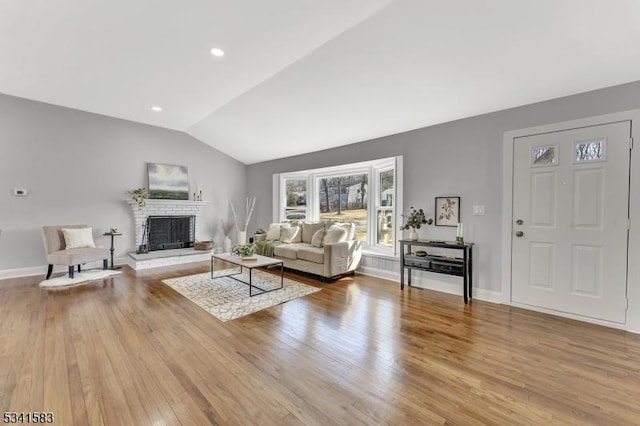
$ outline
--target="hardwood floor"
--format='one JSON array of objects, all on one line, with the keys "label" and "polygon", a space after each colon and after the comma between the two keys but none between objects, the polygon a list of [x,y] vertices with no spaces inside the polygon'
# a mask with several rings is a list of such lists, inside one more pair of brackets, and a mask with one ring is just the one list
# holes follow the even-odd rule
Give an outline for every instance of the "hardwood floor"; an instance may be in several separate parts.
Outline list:
[{"label": "hardwood floor", "polygon": [[44,277],[30,277],[0,281],[0,405],[3,412],[47,411],[55,413],[57,425],[345,424],[640,424],[640,335],[475,300],[466,307],[460,297],[410,287],[401,292],[395,283],[364,276],[349,277],[327,285],[295,275],[289,277],[322,287],[323,291],[224,324],[162,283],[162,279],[207,271],[207,263],[135,274],[131,269],[112,279],[64,290],[42,290],[36,284]]}]

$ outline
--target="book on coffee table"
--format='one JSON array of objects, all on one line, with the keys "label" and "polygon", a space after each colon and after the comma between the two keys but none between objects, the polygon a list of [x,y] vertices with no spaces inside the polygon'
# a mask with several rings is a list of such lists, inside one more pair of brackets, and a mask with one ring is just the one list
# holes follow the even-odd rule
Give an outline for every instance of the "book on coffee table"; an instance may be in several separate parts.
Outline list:
[{"label": "book on coffee table", "polygon": [[242,261],[256,261],[259,259],[255,256],[244,256],[243,258],[242,256]]}]

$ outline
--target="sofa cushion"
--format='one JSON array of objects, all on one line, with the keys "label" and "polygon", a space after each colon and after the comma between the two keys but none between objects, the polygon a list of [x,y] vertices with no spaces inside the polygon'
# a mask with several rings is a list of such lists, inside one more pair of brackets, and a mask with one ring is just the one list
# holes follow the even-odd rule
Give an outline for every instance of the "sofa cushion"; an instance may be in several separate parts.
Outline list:
[{"label": "sofa cushion", "polygon": [[301,236],[301,228],[298,226],[293,226],[288,228],[284,227],[281,230],[280,241],[284,243],[298,243],[302,241]]},{"label": "sofa cushion", "polygon": [[340,242],[347,240],[348,232],[344,227],[334,224],[329,227],[326,231],[324,235],[323,244],[328,244]]},{"label": "sofa cushion", "polygon": [[298,247],[294,244],[280,244],[274,248],[273,252],[274,256],[291,259],[293,260],[297,259],[297,253]]},{"label": "sofa cushion", "polygon": [[356,228],[355,223],[351,222],[335,222],[331,225],[341,227],[347,231],[346,240],[354,240],[355,238],[355,234]]},{"label": "sofa cushion", "polygon": [[284,227],[288,227],[291,225],[287,224],[277,223],[272,223],[269,227],[266,238],[268,240],[280,240],[281,230]]},{"label": "sofa cushion", "polygon": [[303,260],[309,261],[314,263],[323,264],[324,262],[324,249],[317,247],[300,247],[297,251],[297,258]]},{"label": "sofa cushion", "polygon": [[324,228],[317,230],[313,235],[311,241],[311,245],[315,247],[322,247],[323,243],[322,243],[324,236],[325,232],[325,228]]},{"label": "sofa cushion", "polygon": [[315,233],[320,229],[326,228],[324,222],[315,223],[307,222],[302,222],[302,242],[307,243],[311,243],[312,238]]}]

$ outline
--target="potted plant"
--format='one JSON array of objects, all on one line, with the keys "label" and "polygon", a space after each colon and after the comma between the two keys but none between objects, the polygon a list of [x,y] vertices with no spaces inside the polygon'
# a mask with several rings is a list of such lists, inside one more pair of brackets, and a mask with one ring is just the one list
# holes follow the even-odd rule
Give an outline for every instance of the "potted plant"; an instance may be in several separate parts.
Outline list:
[{"label": "potted plant", "polygon": [[233,247],[232,252],[234,254],[244,257],[253,255],[255,248],[255,244],[251,243],[247,244],[237,245]]},{"label": "potted plant", "polygon": [[255,231],[254,236],[254,242],[263,241],[266,239],[266,235],[267,231],[266,230],[262,228],[259,228]]},{"label": "potted plant", "polygon": [[407,215],[402,215],[405,219],[405,223],[399,229],[404,230],[412,229],[409,235],[409,239],[413,240],[417,240],[418,236],[417,229],[420,229],[423,224],[431,225],[433,223],[433,219],[426,217],[423,209],[416,210],[412,205],[410,208],[410,213]]},{"label": "potted plant", "polygon": [[126,192],[130,195],[131,195],[132,200],[137,204],[139,210],[143,209],[144,208],[146,204],[146,200],[148,197],[148,193],[146,188],[139,188],[132,190]]}]

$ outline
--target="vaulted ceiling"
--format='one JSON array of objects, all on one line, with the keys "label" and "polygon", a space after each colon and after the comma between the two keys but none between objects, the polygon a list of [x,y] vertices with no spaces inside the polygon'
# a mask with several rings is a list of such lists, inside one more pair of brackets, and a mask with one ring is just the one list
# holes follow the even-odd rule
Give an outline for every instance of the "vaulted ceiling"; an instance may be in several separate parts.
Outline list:
[{"label": "vaulted ceiling", "polygon": [[[635,54],[640,37],[640,1],[634,0],[320,0],[191,0],[184,2],[165,0],[7,0],[0,3],[0,89],[2,93],[183,131],[247,164],[329,148],[497,110],[629,82],[640,80],[640,55]],[[215,58],[209,50],[215,47],[223,49],[226,55]],[[162,106],[162,112],[151,111],[151,106]]]}]

